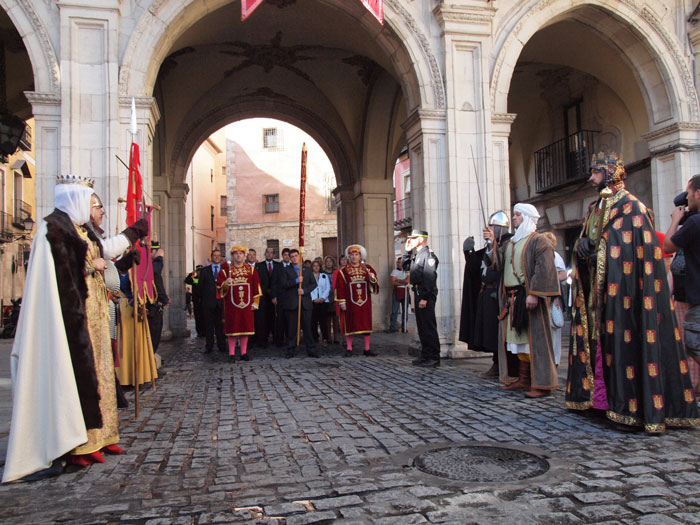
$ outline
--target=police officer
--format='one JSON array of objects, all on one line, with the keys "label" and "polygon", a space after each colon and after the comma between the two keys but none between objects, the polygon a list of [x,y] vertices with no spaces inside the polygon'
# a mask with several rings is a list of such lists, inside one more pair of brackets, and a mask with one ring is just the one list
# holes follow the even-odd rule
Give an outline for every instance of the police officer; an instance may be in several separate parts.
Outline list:
[{"label": "police officer", "polygon": [[405,252],[402,257],[402,266],[404,270],[410,272],[410,282],[414,292],[416,321],[421,345],[421,355],[412,362],[413,365],[423,367],[438,367],[440,363],[440,346],[435,313],[435,305],[438,291],[437,286],[437,268],[439,264],[438,258],[427,245],[428,232],[421,230],[413,230],[409,236],[406,243]]}]

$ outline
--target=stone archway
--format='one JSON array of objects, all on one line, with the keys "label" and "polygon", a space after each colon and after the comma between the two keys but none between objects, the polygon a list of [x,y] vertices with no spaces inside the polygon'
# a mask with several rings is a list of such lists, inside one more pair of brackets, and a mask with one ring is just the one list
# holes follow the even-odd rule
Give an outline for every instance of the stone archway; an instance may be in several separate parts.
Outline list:
[{"label": "stone archway", "polygon": [[[574,21],[590,30],[591,36],[615,50],[624,68],[630,71],[630,81],[641,95],[645,114],[642,122],[637,122],[638,134],[626,140],[644,141],[651,167],[649,204],[656,212],[658,229],[666,229],[674,192],[684,184],[697,160],[696,146],[700,141],[700,107],[688,61],[684,58],[679,41],[647,6],[641,7],[632,2],[615,2],[607,0],[554,1],[550,2],[531,2],[520,10],[518,17],[513,21],[514,29],[497,40],[491,72],[490,98],[493,111],[503,115],[514,109],[508,106],[514,72],[522,52],[537,33],[568,21]],[[617,86],[611,74],[582,61],[577,64],[568,64],[597,79],[612,89],[622,101],[627,96],[623,87]]]},{"label": "stone archway", "polygon": [[[429,41],[409,10],[394,0],[386,3],[386,27],[380,27],[359,2],[324,0],[304,4],[303,9],[314,9],[313,17],[306,11],[302,23],[314,18],[335,23],[343,39],[319,30],[300,35],[294,24],[295,6],[287,10],[293,20],[279,19],[273,31],[262,16],[225,30],[216,24],[222,17],[230,22],[236,6],[222,0],[205,3],[167,0],[140,14],[120,66],[119,85],[123,115],[130,96],[151,97],[162,118],[155,129],[144,129],[141,140],[152,137],[142,148],[154,166],[145,168],[161,206],[167,207],[167,232],[161,233],[167,244],[178,247],[184,228],[180,212],[186,189],[182,183],[187,165],[197,145],[212,131],[237,118],[264,116],[286,120],[311,134],[328,153],[338,180],[337,198],[340,242],[362,242],[387,265],[393,256],[392,165],[396,141],[406,142],[401,125],[411,114],[412,138],[416,145],[422,141],[420,124],[424,115],[441,118],[446,99],[441,72]],[[310,53],[316,61],[333,62],[333,80],[299,67]],[[429,153],[414,157],[417,163],[442,162],[444,139],[433,143]],[[207,71],[198,68],[207,60],[217,60],[222,69],[216,82],[207,83]],[[228,70],[220,56],[244,57],[255,67],[251,69],[239,63]],[[143,105],[139,121],[146,127],[153,123],[154,110]],[[171,256],[169,273],[173,276],[184,274],[184,267]],[[353,99],[358,90],[367,92],[365,102]],[[276,12],[264,4],[260,12],[274,17]],[[208,35],[196,33],[205,19]],[[430,212],[428,206],[415,206],[424,216]],[[193,76],[203,80],[196,86],[189,82]],[[388,118],[378,115],[389,104]],[[226,37],[215,39],[216,31],[225,31]],[[343,87],[347,86],[344,100],[338,100]],[[179,282],[173,279],[171,288],[179,290]],[[255,34],[246,33],[254,27],[261,29]],[[424,224],[429,220],[423,217],[418,222]]]},{"label": "stone archway", "polygon": [[53,199],[53,183],[60,170],[59,136],[60,122],[60,69],[58,59],[48,31],[43,22],[46,18],[46,13],[42,12],[43,7],[27,0],[0,0],[0,8],[4,10],[19,33],[29,56],[34,80],[34,91],[25,93],[35,120],[34,136],[38,138],[35,143],[36,167],[35,192],[37,205],[35,212],[35,217],[42,217],[50,212]]}]

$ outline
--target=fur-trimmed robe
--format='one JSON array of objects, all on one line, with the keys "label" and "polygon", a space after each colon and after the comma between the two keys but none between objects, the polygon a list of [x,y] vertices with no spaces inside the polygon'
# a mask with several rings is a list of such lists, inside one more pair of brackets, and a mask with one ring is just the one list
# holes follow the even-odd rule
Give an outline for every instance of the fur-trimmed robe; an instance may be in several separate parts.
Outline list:
[{"label": "fur-trimmed robe", "polygon": [[[47,224],[47,239],[51,247],[58,286],[63,320],[65,327],[86,429],[99,428],[103,425],[99,402],[98,383],[94,360],[94,356],[88,330],[85,306],[87,295],[87,287],[85,275],[85,263],[88,245],[79,237],[71,220],[67,214],[56,209],[44,219]],[[88,229],[89,236],[99,244],[97,237]]]},{"label": "fur-trimmed robe", "polygon": [[[530,353],[531,381],[532,389],[551,390],[558,387],[557,373],[554,360],[553,345],[550,317],[551,298],[559,295],[560,291],[552,245],[545,237],[537,233],[532,233],[525,242],[522,252],[521,264],[524,271],[526,295],[538,295],[539,301],[537,308],[528,311],[529,322],[528,333]],[[506,333],[507,317],[499,323],[499,340],[498,344],[499,360],[499,378],[502,383],[507,383]],[[510,243],[510,239],[498,247],[496,264],[496,268],[503,270],[506,250]],[[506,296],[502,270],[499,285],[499,308],[502,312],[506,305]]]}]

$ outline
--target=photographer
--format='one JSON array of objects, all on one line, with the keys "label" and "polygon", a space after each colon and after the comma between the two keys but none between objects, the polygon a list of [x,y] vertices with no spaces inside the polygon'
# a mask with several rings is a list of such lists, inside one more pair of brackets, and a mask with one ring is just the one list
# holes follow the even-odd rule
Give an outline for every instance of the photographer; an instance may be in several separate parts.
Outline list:
[{"label": "photographer", "polygon": [[689,305],[683,325],[685,336],[685,343],[687,354],[700,364],[700,213],[700,175],[695,175],[688,181],[685,199],[680,196],[673,203],[678,205],[671,214],[672,222],[666,234],[663,249],[669,254],[683,248],[685,258],[685,284],[686,300]]}]

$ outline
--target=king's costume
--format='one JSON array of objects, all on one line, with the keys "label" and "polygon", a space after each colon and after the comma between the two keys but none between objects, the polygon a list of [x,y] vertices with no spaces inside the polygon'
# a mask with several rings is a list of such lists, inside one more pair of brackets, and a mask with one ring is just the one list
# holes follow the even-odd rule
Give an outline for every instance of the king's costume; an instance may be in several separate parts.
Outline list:
[{"label": "king's costume", "polygon": [[[221,267],[217,280],[217,287],[224,302],[224,332],[227,337],[238,336],[247,336],[255,334],[253,305],[257,306],[262,295],[258,274],[253,266],[243,263],[240,267],[224,262]],[[226,284],[228,278],[233,279],[233,284]]]},{"label": "king's costume", "polygon": [[685,354],[670,295],[662,253],[654,228],[651,214],[644,204],[626,190],[623,180],[625,173],[621,161],[602,155],[595,157],[591,169],[601,171],[605,176],[600,198],[591,205],[585,219],[581,235],[575,246],[573,294],[572,327],[566,398],[566,408],[581,410],[592,408],[603,410],[612,421],[626,425],[641,426],[649,433],[662,433],[667,426],[698,426],[700,421]]}]

